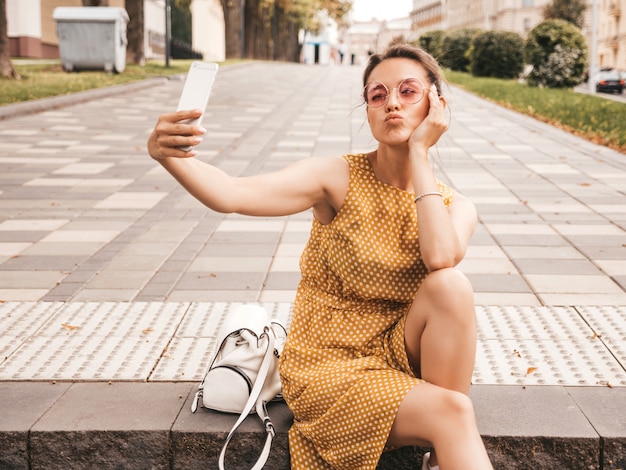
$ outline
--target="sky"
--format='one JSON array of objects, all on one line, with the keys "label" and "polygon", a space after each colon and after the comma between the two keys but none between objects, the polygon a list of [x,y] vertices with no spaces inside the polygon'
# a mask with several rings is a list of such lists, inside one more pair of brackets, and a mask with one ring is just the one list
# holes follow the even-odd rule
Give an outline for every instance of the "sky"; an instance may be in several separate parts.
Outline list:
[{"label": "sky", "polygon": [[407,17],[412,8],[413,0],[389,0],[385,1],[375,0],[353,0],[353,6],[352,10],[353,20],[358,21],[367,21],[373,18],[381,20],[386,20]]}]

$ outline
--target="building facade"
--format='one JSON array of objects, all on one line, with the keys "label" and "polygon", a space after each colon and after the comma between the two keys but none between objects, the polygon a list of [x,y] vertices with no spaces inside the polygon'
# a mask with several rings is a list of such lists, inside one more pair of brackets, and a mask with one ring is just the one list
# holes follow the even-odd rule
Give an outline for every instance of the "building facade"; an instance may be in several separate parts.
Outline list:
[{"label": "building facade", "polygon": [[[597,29],[597,65],[600,67],[611,67],[626,71],[626,0],[595,0],[598,2]],[[586,25],[592,25],[592,6],[589,5],[586,14]],[[586,27],[586,35],[589,41],[591,41],[591,27]]]},{"label": "building facade", "polygon": [[374,53],[380,52],[389,46],[392,42],[398,38],[402,38],[405,40],[411,40],[411,19],[408,17],[381,21],[376,19],[368,21],[355,22],[348,28],[344,35],[344,39],[348,46],[350,63],[355,64],[361,64],[365,63],[370,55]]},{"label": "building facade", "polygon": [[393,19],[384,21],[383,21],[379,30],[377,42],[385,47],[386,47],[391,43],[398,38],[403,38],[405,41],[409,39],[411,32],[411,21],[409,17]]},{"label": "building facade", "polygon": [[[435,30],[451,31],[467,28],[477,28],[485,30],[500,30],[516,32],[523,37],[532,29],[544,20],[544,9],[553,0],[413,0],[413,8],[411,14],[411,39],[416,39],[425,32]],[[594,26],[594,1],[596,6],[595,27],[597,36],[596,47],[596,58],[599,66],[626,70],[626,0],[587,0],[587,7],[582,31],[591,49]]]}]

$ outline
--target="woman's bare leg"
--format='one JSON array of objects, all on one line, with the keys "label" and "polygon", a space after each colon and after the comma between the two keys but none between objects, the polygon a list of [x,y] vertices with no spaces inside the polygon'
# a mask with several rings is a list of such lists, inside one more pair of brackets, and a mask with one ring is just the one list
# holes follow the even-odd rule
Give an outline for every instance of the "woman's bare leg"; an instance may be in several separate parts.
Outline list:
[{"label": "woman's bare leg", "polygon": [[469,394],[475,359],[476,343],[476,326],[473,291],[470,282],[461,272],[452,268],[432,272],[425,278],[416,295],[407,317],[405,328],[405,342],[408,358],[417,375],[435,385]]},{"label": "woman's bare leg", "polygon": [[[405,346],[410,363],[418,375],[436,387],[437,392],[430,392],[439,407],[436,412],[428,401],[420,405],[426,407],[427,412],[422,421],[416,421],[420,406],[416,401],[422,392],[415,391],[408,395],[398,411],[398,416],[390,437],[400,440],[427,431],[432,434],[430,440],[435,450],[431,456],[431,465],[442,463],[442,468],[491,468],[479,433],[476,427],[472,405],[466,396],[464,406],[458,406],[462,400],[457,396],[453,399],[445,395],[447,391],[468,395],[474,366],[476,345],[476,327],[473,291],[470,283],[462,273],[452,268],[432,272],[424,280],[408,313],[405,328]],[[481,464],[477,467],[467,466],[470,454],[472,459]],[[458,467],[454,457],[461,458],[465,467]],[[406,430],[402,424],[405,414],[409,416]],[[416,429],[415,422],[423,423],[426,429]]]},{"label": "woman's bare leg", "polygon": [[442,470],[490,470],[492,466],[477,428],[470,399],[464,394],[424,382],[410,390],[401,403],[388,440],[389,446],[417,446],[432,445],[437,452],[438,464]]}]

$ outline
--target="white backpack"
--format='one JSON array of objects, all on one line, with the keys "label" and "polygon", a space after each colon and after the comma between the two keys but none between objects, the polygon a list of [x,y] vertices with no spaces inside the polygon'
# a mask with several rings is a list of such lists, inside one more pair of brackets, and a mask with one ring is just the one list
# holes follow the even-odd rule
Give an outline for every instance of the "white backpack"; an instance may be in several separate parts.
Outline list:
[{"label": "white backpack", "polygon": [[196,394],[190,410],[196,412],[201,399],[203,407],[222,412],[235,413],[240,415],[227,437],[219,457],[219,469],[224,470],[224,462],[226,449],[235,432],[249,414],[255,411],[263,422],[267,435],[263,451],[251,470],[261,470],[269,456],[272,440],[275,434],[274,428],[265,405],[273,400],[282,398],[282,389],[278,372],[278,362],[287,334],[285,327],[280,322],[270,320],[267,311],[258,304],[245,304],[227,314],[218,335],[214,356]]}]

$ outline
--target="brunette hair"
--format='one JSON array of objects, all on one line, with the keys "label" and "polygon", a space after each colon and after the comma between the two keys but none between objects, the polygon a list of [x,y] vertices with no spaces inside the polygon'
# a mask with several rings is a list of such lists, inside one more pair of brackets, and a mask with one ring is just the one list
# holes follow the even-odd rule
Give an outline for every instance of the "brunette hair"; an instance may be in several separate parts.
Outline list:
[{"label": "brunette hair", "polygon": [[371,55],[363,74],[363,86],[366,86],[370,75],[375,68],[381,63],[386,60],[396,58],[405,58],[413,60],[422,65],[427,73],[429,79],[436,87],[439,95],[442,95],[442,85],[445,81],[440,67],[437,61],[428,53],[422,49],[408,44],[399,44],[390,47],[382,53]]}]

